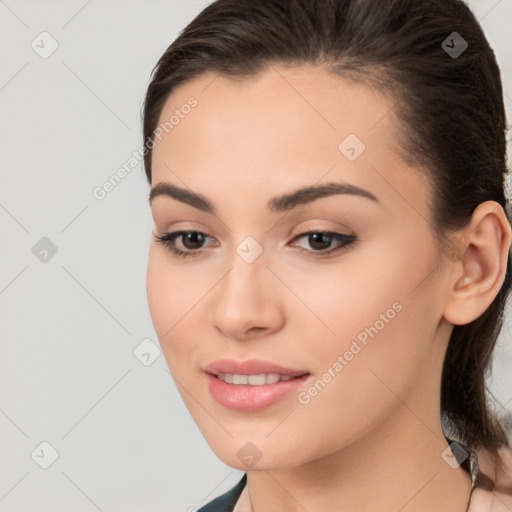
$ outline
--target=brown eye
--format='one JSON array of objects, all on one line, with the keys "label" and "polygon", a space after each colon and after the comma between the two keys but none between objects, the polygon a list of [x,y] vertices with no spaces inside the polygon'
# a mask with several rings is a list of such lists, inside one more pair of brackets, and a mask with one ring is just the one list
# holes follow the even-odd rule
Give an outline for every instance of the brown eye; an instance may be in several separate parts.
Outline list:
[{"label": "brown eye", "polygon": [[201,248],[201,247],[204,242],[204,234],[199,232],[189,232],[180,234],[181,241],[185,248],[190,249],[197,249]]},{"label": "brown eye", "polygon": [[318,250],[322,250],[328,248],[331,244],[333,239],[332,235],[325,233],[313,233],[308,235],[308,242],[312,248]]},{"label": "brown eye", "polygon": [[[348,247],[356,241],[356,235],[349,235],[333,232],[310,231],[296,236],[294,240],[306,239],[308,244],[313,250],[301,248],[299,250],[308,252],[313,256],[317,257],[327,256]],[[334,241],[338,242],[337,246],[331,249],[328,249]]]},{"label": "brown eye", "polygon": [[[200,252],[206,239],[213,239],[204,233],[197,231],[177,231],[175,232],[165,233],[161,236],[155,235],[157,242],[161,243],[172,253],[177,256],[184,256],[194,255]],[[181,241],[181,245],[185,250],[176,247],[175,242],[177,239]]]}]

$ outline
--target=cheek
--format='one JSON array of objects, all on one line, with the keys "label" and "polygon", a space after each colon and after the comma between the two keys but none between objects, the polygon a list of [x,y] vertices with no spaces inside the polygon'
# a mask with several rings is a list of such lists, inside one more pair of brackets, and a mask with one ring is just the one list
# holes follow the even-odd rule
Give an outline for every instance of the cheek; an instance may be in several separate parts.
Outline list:
[{"label": "cheek", "polygon": [[192,299],[190,296],[195,285],[195,281],[191,281],[187,284],[177,268],[159,247],[151,247],[149,254],[146,278],[146,290],[149,310],[153,324],[165,357],[171,370],[171,363],[176,360],[175,348],[173,341],[182,324]]},{"label": "cheek", "polygon": [[[177,294],[172,292],[172,282],[170,279],[169,273],[157,249],[152,245],[149,251],[148,263],[146,277],[146,288],[149,311],[156,331],[159,337],[164,330],[164,326],[170,318],[169,314],[174,308],[174,302]],[[167,329],[171,326],[167,324]]]},{"label": "cheek", "polygon": [[362,338],[366,328],[378,323],[379,331],[390,322],[383,324],[379,316],[388,313],[386,320],[392,321],[396,315],[393,305],[400,297],[399,282],[390,276],[396,275],[396,269],[391,265],[382,265],[372,256],[362,257],[354,253],[335,265],[318,265],[302,271],[279,269],[282,277],[300,300],[296,300],[291,296],[288,304],[289,322],[292,330],[294,324],[302,324],[309,332],[303,337],[317,343],[309,349],[321,355],[323,351],[348,350],[353,339],[362,332]]},{"label": "cheek", "polygon": [[190,267],[177,265],[162,248],[152,245],[149,252],[146,279],[146,287],[149,310],[158,335],[164,337],[159,340],[163,343],[174,325],[182,318],[198,299],[202,290],[201,281],[193,278]]},{"label": "cheek", "polygon": [[152,321],[163,352],[172,373],[187,376],[187,368],[191,367],[191,359],[200,344],[200,340],[204,339],[204,331],[206,327],[203,305],[206,296],[218,278],[216,274],[209,272],[198,277],[198,271],[195,265],[182,265],[172,260],[161,247],[152,246],[149,252],[146,279],[146,288],[148,305]]},{"label": "cheek", "polygon": [[424,278],[428,273],[428,257],[420,267],[412,254],[408,257],[386,254],[384,246],[378,253],[383,259],[363,261],[360,267],[352,266],[350,273],[341,269],[339,273],[327,268],[323,277],[316,272],[314,277],[303,274],[294,290],[317,316],[309,315],[309,331],[303,349],[315,362],[315,377],[321,380],[318,387],[322,391],[314,395],[309,408],[330,416],[332,411],[336,411],[334,417],[345,418],[344,410],[355,413],[349,418],[343,419],[342,423],[367,417],[370,404],[373,411],[378,411],[397,395],[403,397],[423,378],[422,371],[430,357],[431,343],[437,323],[436,312],[428,306],[435,300],[436,292]]}]

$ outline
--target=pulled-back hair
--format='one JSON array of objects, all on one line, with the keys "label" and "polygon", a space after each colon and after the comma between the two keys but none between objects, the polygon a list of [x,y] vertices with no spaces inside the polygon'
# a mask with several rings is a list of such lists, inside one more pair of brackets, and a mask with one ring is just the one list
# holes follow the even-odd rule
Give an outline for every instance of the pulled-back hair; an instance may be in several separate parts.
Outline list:
[{"label": "pulled-back hair", "polygon": [[[392,98],[394,112],[400,121],[400,151],[403,158],[429,175],[432,185],[431,224],[441,244],[452,233],[468,224],[475,209],[482,202],[494,200],[507,210],[504,188],[506,173],[506,123],[500,74],[494,53],[474,15],[462,0],[217,0],[203,10],[181,33],[161,57],[153,70],[143,108],[143,127],[146,152],[144,162],[147,179],[151,184],[151,150],[157,125],[165,102],[176,87],[206,72],[218,73],[228,77],[249,78],[273,64],[292,66],[311,64],[322,66],[337,75],[367,82]],[[512,284],[510,252],[504,283],[491,305],[479,318],[466,325],[454,326],[442,369],[441,410],[445,433],[474,449],[485,448],[495,455],[500,445],[511,446],[501,422],[491,409],[491,395],[486,383],[495,344],[503,323],[506,300]],[[459,56],[447,51],[455,42],[467,41],[467,47]]]}]

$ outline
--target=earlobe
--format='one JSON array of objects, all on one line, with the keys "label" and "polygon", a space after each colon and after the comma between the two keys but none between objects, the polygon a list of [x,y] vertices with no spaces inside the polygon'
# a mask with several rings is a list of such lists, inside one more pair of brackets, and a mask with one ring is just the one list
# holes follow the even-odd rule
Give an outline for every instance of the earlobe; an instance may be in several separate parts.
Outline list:
[{"label": "earlobe", "polygon": [[459,260],[453,263],[453,272],[449,283],[448,298],[445,307],[444,316],[446,320],[455,325],[462,325],[470,323],[483,314],[493,301],[501,288],[505,278],[512,235],[510,225],[502,207],[494,201],[488,201],[481,204],[475,209],[470,224],[464,229],[460,240],[464,240],[465,250]]}]

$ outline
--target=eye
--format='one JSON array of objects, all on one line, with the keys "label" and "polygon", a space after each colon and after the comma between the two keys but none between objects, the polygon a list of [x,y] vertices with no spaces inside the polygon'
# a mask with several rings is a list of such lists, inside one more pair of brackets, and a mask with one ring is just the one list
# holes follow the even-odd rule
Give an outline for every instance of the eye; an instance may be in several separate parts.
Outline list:
[{"label": "eye", "polygon": [[[316,231],[308,231],[294,237],[293,242],[307,237],[307,242],[313,250],[299,248],[300,251],[304,251],[315,257],[326,257],[350,246],[356,241],[356,236],[334,232]],[[153,235],[158,243],[162,243],[171,253],[179,257],[195,256],[199,254],[206,239],[214,239],[201,231],[182,231],[164,233],[163,235]],[[176,240],[181,240],[181,243],[185,250],[178,248],[175,244]],[[333,248],[329,248],[335,240],[338,245]]]},{"label": "eye", "polygon": [[[300,248],[301,251],[305,251],[316,257],[325,257],[349,247],[351,245],[356,241],[356,235],[350,235],[334,232],[313,231],[309,231],[298,235],[293,239],[293,241],[302,239],[307,237],[307,242],[314,250]],[[335,240],[339,244],[333,248],[328,249]]]},{"label": "eye", "polygon": [[[207,238],[212,239],[211,237],[204,233],[199,231],[178,231],[174,232],[165,233],[161,236],[155,235],[157,242],[161,243],[176,256],[183,257],[194,255],[199,252],[198,249],[203,249],[202,245]],[[189,250],[183,250],[176,247],[175,243],[176,239],[181,239],[181,243],[184,248]]]}]

